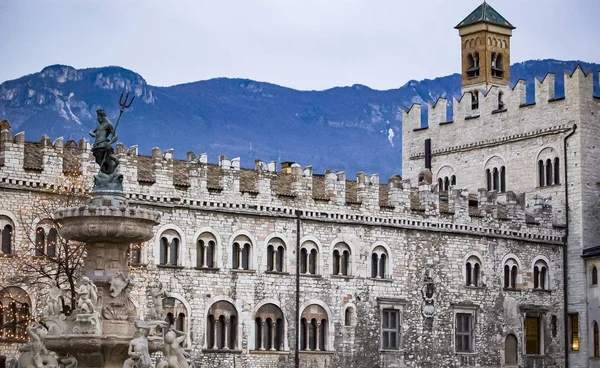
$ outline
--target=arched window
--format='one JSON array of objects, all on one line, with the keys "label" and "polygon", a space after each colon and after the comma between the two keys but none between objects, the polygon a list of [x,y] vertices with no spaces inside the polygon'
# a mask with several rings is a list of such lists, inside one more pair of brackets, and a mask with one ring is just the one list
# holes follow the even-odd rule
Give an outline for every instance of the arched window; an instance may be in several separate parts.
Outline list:
[{"label": "arched window", "polygon": [[133,265],[138,265],[142,263],[142,251],[143,245],[140,243],[132,243],[130,247],[130,263]]},{"label": "arched window", "polygon": [[207,268],[211,269],[216,268],[216,239],[211,233],[205,232],[199,235],[196,246],[196,267],[201,268]]},{"label": "arched window", "polygon": [[342,243],[338,243],[334,246],[333,257],[333,275],[341,275],[346,276],[351,275],[351,251],[349,246],[345,243],[341,242]]},{"label": "arched window", "polygon": [[348,327],[356,325],[356,313],[354,307],[350,306],[347,306],[344,312],[344,326]]},{"label": "arched window", "polygon": [[264,350],[281,351],[285,350],[285,343],[284,339],[285,333],[285,326],[283,313],[279,307],[273,304],[264,304],[258,311],[255,318],[255,350]]},{"label": "arched window", "polygon": [[540,289],[544,290],[549,289],[548,266],[545,261],[541,260],[537,260],[535,264],[533,269],[534,279],[534,289]]},{"label": "arched window", "polygon": [[58,233],[56,229],[55,228],[51,228],[48,232],[47,241],[47,256],[50,257],[56,257],[56,250],[58,238]]},{"label": "arched window", "polygon": [[479,76],[479,55],[476,51],[472,56],[470,53],[467,56],[467,68],[466,73],[468,78],[471,78]]},{"label": "arched window", "polygon": [[478,91],[474,90],[476,91],[471,91],[471,95],[472,99],[471,103],[471,108],[472,110],[476,110],[479,108]]},{"label": "arched window", "polygon": [[500,186],[499,191],[502,193],[506,192],[506,170],[504,166],[501,166],[500,171]]},{"label": "arched window", "polygon": [[14,225],[9,218],[4,216],[0,216],[0,224],[1,242],[1,246],[0,250],[2,254],[12,254],[13,251],[12,247],[13,239],[13,233]]},{"label": "arched window", "polygon": [[267,249],[267,271],[274,272],[285,272],[285,243],[281,239],[277,238],[272,238],[269,242]]},{"label": "arched window", "polygon": [[179,235],[176,231],[172,230],[167,230],[161,234],[160,241],[160,257],[159,264],[162,265],[177,266],[179,259],[181,239]]},{"label": "arched window", "polygon": [[210,307],[207,318],[207,333],[206,340],[208,349],[219,350],[237,349],[237,324],[238,320],[237,316],[237,312],[234,306],[230,303],[226,301],[218,301]]},{"label": "arched window", "polygon": [[443,180],[444,179],[440,178],[438,180],[438,187],[440,191],[444,190],[443,187]]},{"label": "arched window", "polygon": [[598,323],[594,320],[593,327],[593,331],[594,353],[594,357],[600,357],[600,340]]},{"label": "arched window", "polygon": [[233,243],[233,257],[232,268],[237,269],[250,270],[252,265],[251,259],[252,251],[252,244],[250,240],[247,236],[241,235],[236,237]]},{"label": "arched window", "polygon": [[7,341],[15,341],[22,342],[28,340],[26,329],[30,321],[30,308],[31,302],[29,297],[23,289],[16,287],[8,287],[0,290],[0,311],[2,315],[0,318],[3,322],[0,327],[3,330],[0,334],[0,339]]},{"label": "arched window", "polygon": [[457,176],[453,175],[452,174],[451,179],[450,181],[452,186],[455,186],[456,184],[456,177]]},{"label": "arched window", "polygon": [[45,245],[45,231],[42,227],[38,227],[37,229],[36,227],[35,242],[35,256],[40,257],[44,255]]},{"label": "arched window", "polygon": [[505,106],[503,99],[503,93],[504,92],[500,91],[498,93],[498,110],[503,110]]},{"label": "arched window", "polygon": [[388,262],[389,256],[386,249],[382,246],[376,246],[371,255],[371,278],[376,278],[383,279],[390,278],[388,267]]},{"label": "arched window", "polygon": [[305,308],[301,315],[300,334],[301,350],[318,350],[325,351],[329,349],[327,338],[328,334],[328,316],[323,307],[314,304]]},{"label": "arched window", "polygon": [[[182,332],[187,334],[189,329],[186,319],[189,313],[183,302],[176,298],[168,297],[163,300],[163,308],[167,315],[165,319],[166,322],[169,323],[169,328]],[[188,341],[184,341],[181,345],[185,346],[190,343]]]},{"label": "arched window", "polygon": [[470,256],[467,260],[465,266],[465,286],[480,286],[481,281],[481,262],[477,256]]},{"label": "arched window", "polygon": [[491,73],[493,77],[497,77],[499,78],[503,77],[504,72],[503,67],[503,58],[501,53],[495,54],[497,53],[492,53],[491,56]]},{"label": "arched window", "polygon": [[591,274],[591,284],[593,285],[597,285],[598,283],[598,271],[596,266],[593,266]]},{"label": "arched window", "polygon": [[554,184],[560,184],[560,178],[559,163],[559,159],[557,156],[554,160]]},{"label": "arched window", "polygon": [[544,186],[546,182],[545,179],[545,173],[544,162],[543,160],[539,160],[538,163],[538,177],[539,185],[540,187]]},{"label": "arched window", "polygon": [[316,244],[312,241],[307,241],[302,244],[301,251],[301,274],[307,274],[316,275],[318,272],[318,248]]},{"label": "arched window", "polygon": [[486,170],[487,188],[488,189],[486,190],[491,191],[493,186],[492,185],[492,176],[491,171],[492,170],[488,169]]},{"label": "arched window", "polygon": [[515,335],[510,334],[506,336],[505,343],[505,366],[512,365],[518,365],[518,341]]},{"label": "arched window", "polygon": [[509,258],[506,262],[504,266],[504,289],[516,289],[517,283],[518,264],[513,258]]}]

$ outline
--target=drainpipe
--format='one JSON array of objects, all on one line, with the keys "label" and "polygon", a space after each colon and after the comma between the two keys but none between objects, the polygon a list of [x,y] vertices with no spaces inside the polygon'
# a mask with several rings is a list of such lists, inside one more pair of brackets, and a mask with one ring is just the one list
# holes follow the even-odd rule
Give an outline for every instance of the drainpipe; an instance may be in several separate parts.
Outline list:
[{"label": "drainpipe", "polygon": [[565,368],[569,368],[569,362],[568,360],[570,347],[569,344],[569,334],[568,327],[569,323],[568,316],[568,289],[567,285],[568,281],[567,270],[568,265],[567,258],[567,244],[569,232],[569,208],[568,185],[568,166],[567,145],[567,141],[576,131],[578,125],[574,124],[571,131],[564,139],[563,145],[564,163],[564,178],[565,200],[566,230],[563,245],[563,277],[564,311],[564,327],[565,349]]},{"label": "drainpipe", "polygon": [[297,235],[296,240],[296,298],[295,302],[296,304],[295,308],[296,310],[295,317],[296,343],[294,361],[295,359],[295,368],[299,368],[299,358],[300,342],[299,333],[300,329],[299,325],[300,317],[300,255],[300,238],[301,216],[302,211],[298,210],[295,211],[296,217],[296,231]]}]

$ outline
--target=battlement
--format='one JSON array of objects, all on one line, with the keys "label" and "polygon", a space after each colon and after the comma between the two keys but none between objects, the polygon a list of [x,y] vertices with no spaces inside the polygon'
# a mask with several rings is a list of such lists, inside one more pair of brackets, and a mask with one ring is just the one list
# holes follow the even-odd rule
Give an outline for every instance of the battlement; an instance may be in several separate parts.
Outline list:
[{"label": "battlement", "polygon": [[[349,219],[387,223],[395,218],[402,218],[419,223],[427,219],[465,225],[503,229],[530,234],[546,234],[554,242],[561,242],[560,231],[553,228],[549,201],[531,213],[526,213],[522,204],[517,204],[515,195],[481,191],[476,194],[454,189],[439,193],[437,185],[422,185],[416,188],[398,175],[392,176],[387,183],[381,183],[378,174],[358,173],[355,180],[349,180],[345,172],[327,171],[323,174],[315,174],[311,165],[303,167],[296,163],[284,163],[278,171],[278,163],[256,160],[253,168],[243,168],[239,158],[218,157],[218,163],[210,163],[207,153],[196,154],[189,151],[184,160],[174,159],[174,151],[154,148],[150,156],[139,155],[137,146],[127,147],[120,142],[114,150],[121,163],[120,170],[123,174],[125,191],[130,200],[154,203],[156,205],[178,206],[182,205],[230,208],[279,208],[284,213],[293,213],[292,208],[307,209],[305,216],[311,213],[318,217],[324,213],[331,213],[334,219]],[[51,142],[47,136],[42,136],[39,142],[26,142],[24,132],[12,135],[7,122],[3,127],[0,154],[3,159],[0,169],[0,185],[16,189],[35,190],[52,187],[58,174],[87,175],[91,187],[91,179],[96,170],[90,144],[85,140],[63,142],[62,137]]]},{"label": "battlement", "polygon": [[476,104],[471,93],[465,92],[459,99],[453,98],[452,106],[453,118],[451,122],[447,118],[446,111],[448,100],[441,98],[432,104],[428,104],[428,118],[427,127],[423,126],[421,115],[421,104],[415,104],[404,110],[402,119],[404,136],[427,129],[429,134],[434,130],[447,131],[457,125],[463,126],[469,124],[470,128],[481,124],[472,120],[480,118],[502,120],[508,119],[504,116],[514,116],[525,113],[532,113],[539,112],[541,116],[546,114],[554,108],[562,108],[566,105],[574,105],[587,100],[596,100],[600,107],[600,100],[593,95],[593,77],[591,73],[585,74],[579,65],[572,73],[564,72],[564,97],[557,98],[555,94],[555,77],[554,73],[549,73],[541,80],[535,79],[535,103],[526,103],[527,88],[525,80],[519,80],[513,88],[492,86],[489,90],[479,90]]}]

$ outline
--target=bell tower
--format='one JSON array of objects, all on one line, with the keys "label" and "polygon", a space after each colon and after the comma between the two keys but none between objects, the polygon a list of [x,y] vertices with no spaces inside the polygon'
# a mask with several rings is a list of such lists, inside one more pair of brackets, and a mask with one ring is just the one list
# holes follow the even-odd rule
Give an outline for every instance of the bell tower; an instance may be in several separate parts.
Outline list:
[{"label": "bell tower", "polygon": [[511,24],[487,3],[485,1],[455,27],[459,32],[461,38],[462,76],[462,89],[464,93],[475,90],[488,90],[491,86],[506,87],[510,80],[510,38],[515,27]]}]

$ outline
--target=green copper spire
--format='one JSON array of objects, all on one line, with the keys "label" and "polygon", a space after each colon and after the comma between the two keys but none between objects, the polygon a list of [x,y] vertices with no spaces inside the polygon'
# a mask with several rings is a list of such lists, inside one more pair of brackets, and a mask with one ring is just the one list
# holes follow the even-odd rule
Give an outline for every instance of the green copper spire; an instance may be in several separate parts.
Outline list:
[{"label": "green copper spire", "polygon": [[478,7],[455,27],[457,29],[470,25],[482,22],[496,25],[513,29],[517,28],[511,24],[501,15],[495,10],[485,1]]}]

